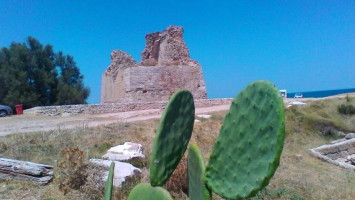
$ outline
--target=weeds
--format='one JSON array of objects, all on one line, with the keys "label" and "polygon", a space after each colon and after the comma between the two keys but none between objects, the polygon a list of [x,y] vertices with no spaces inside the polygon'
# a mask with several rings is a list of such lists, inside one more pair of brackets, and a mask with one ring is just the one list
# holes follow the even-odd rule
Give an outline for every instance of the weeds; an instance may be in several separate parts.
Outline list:
[{"label": "weeds", "polygon": [[176,168],[171,176],[167,182],[164,186],[174,198],[181,196],[181,193],[188,194],[188,188],[187,169],[187,159],[184,157],[183,157]]},{"label": "weeds", "polygon": [[104,170],[107,169],[103,167],[89,164],[85,171],[86,171],[87,176],[85,184],[80,187],[80,191],[83,193],[87,194],[88,198],[92,200],[97,200],[102,199],[105,189],[105,184],[102,178]]},{"label": "weeds", "polygon": [[265,188],[257,193],[257,195],[252,198],[248,199],[251,200],[264,200],[275,199],[294,200],[304,200],[304,198],[296,194],[294,194],[287,189],[282,187],[274,190],[272,190]]},{"label": "weeds", "polygon": [[70,191],[68,190],[73,189],[77,190],[81,188],[80,187],[84,185],[87,177],[88,175],[84,172],[86,167],[83,161],[83,151],[78,148],[73,148],[72,147],[61,150],[62,158],[58,163],[58,168],[59,178],[59,188],[64,194],[65,195]]},{"label": "weeds", "polygon": [[350,103],[351,101],[351,99],[349,95],[347,94],[345,98],[347,103]]}]

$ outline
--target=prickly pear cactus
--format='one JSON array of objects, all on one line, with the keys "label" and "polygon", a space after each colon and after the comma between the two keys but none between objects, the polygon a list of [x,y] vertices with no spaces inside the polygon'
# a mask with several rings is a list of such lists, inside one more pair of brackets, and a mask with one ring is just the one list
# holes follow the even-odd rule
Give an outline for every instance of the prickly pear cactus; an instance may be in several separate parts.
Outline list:
[{"label": "prickly pear cactus", "polygon": [[128,200],[173,200],[168,191],[167,192],[164,188],[158,187],[153,187],[148,183],[141,183],[136,186],[133,189],[128,197]]},{"label": "prickly pear cactus", "polygon": [[176,168],[186,149],[192,133],[194,121],[195,110],[193,98],[192,94],[186,90],[180,90],[172,95],[165,109],[161,119],[153,145],[150,164],[150,182],[152,186],[162,186],[168,179]]},{"label": "prickly pear cactus", "polygon": [[189,199],[192,200],[211,200],[211,192],[207,187],[205,181],[203,180],[205,169],[204,161],[202,157],[202,155],[197,145],[193,144],[190,144],[188,155],[188,169],[189,191]]},{"label": "prickly pear cactus", "polygon": [[265,81],[256,81],[247,86],[233,101],[230,109],[227,114],[215,144],[208,164],[206,168],[205,180],[210,188],[221,197],[229,199],[236,199],[247,198],[253,195],[267,185],[279,165],[280,156],[282,151],[285,131],[284,120],[284,106],[283,101],[277,89],[272,83]]},{"label": "prickly pear cactus", "polygon": [[115,162],[112,162],[109,169],[108,179],[107,180],[105,189],[104,200],[111,200],[112,198],[113,181],[114,173]]}]

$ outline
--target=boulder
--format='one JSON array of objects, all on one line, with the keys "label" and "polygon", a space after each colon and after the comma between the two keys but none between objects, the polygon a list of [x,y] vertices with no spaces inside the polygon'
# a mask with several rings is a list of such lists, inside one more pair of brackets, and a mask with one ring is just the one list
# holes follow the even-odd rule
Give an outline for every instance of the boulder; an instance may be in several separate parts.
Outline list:
[{"label": "boulder", "polygon": [[133,158],[144,158],[145,156],[143,153],[143,149],[141,144],[129,142],[126,142],[122,145],[118,145],[110,148],[108,151],[102,158],[114,161],[124,161],[129,160]]},{"label": "boulder", "polygon": [[103,181],[105,181],[106,183],[108,176],[108,169],[111,163],[111,162],[115,162],[114,175],[113,181],[113,185],[116,187],[121,187],[128,177],[131,177],[137,175],[141,173],[141,170],[128,163],[121,162],[117,161],[113,161],[98,159],[90,159],[90,162],[99,166],[107,167],[107,171],[104,172]]}]

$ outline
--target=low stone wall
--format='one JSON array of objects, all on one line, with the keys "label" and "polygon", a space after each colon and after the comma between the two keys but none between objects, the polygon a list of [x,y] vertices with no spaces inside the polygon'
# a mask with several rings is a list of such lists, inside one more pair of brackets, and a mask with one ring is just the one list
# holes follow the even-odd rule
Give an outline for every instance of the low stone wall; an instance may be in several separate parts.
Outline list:
[{"label": "low stone wall", "polygon": [[314,156],[319,158],[320,159],[333,164],[340,166],[344,168],[351,169],[355,171],[355,165],[352,165],[349,159],[351,157],[355,154],[355,138],[354,138],[347,140],[343,141],[333,144],[329,144],[321,146],[316,148],[310,149],[310,153]]},{"label": "low stone wall", "polygon": [[[160,101],[158,102],[150,102],[128,103],[123,103],[101,104],[87,104],[71,105],[51,106],[47,106],[35,107],[30,109],[24,110],[24,114],[40,115],[51,116],[63,115],[64,116],[68,115],[89,114],[113,113],[142,110],[155,109],[163,109],[167,103],[167,101]],[[206,107],[231,104],[232,98],[224,98],[222,99],[203,99],[195,101],[195,107]]]}]

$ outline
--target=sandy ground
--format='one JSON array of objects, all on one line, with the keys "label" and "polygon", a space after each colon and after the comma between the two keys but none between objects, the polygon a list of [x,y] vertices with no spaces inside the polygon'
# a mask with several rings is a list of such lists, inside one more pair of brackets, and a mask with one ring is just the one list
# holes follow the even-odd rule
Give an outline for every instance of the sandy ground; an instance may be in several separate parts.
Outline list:
[{"label": "sandy ground", "polygon": [[[125,122],[130,122],[146,120],[151,119],[155,119],[160,118],[163,111],[162,109],[149,109],[151,110],[133,111],[117,113],[95,114],[84,114],[72,116],[34,116],[29,114],[19,115],[15,115],[7,117],[0,118],[0,136],[3,136],[15,133],[21,133],[45,131],[60,129],[68,129],[80,127],[93,127],[101,125],[106,125],[114,123]],[[228,110],[230,105],[228,103],[227,105],[213,106],[212,107],[196,108],[196,114],[202,114],[212,112]],[[283,99],[286,105],[293,101],[299,101],[304,102],[321,100],[316,98],[309,98],[295,99]],[[338,96],[326,97],[329,98],[342,98],[346,95],[336,95]],[[351,93],[350,96],[354,97],[355,93]]]}]

